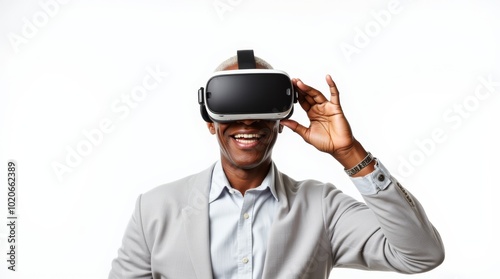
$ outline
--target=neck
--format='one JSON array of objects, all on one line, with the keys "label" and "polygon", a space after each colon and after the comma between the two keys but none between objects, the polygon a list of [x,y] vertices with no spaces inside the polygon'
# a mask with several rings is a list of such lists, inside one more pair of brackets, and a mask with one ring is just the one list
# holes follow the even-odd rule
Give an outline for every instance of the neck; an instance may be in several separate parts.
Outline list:
[{"label": "neck", "polygon": [[254,168],[246,169],[240,168],[231,164],[226,164],[225,165],[223,161],[222,166],[225,174],[229,182],[233,188],[239,191],[244,195],[247,190],[258,187],[262,182],[268,173],[271,166],[271,162],[264,163]]}]

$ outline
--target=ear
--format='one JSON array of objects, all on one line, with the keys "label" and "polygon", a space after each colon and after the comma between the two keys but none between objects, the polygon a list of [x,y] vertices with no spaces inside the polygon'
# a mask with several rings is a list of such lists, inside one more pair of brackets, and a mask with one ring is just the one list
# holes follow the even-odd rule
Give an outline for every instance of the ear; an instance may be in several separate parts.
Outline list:
[{"label": "ear", "polygon": [[215,135],[216,134],[216,130],[214,124],[215,123],[206,122],[208,123],[206,123],[209,130],[212,135]]},{"label": "ear", "polygon": [[281,124],[279,124],[279,133],[282,133],[284,126]]}]

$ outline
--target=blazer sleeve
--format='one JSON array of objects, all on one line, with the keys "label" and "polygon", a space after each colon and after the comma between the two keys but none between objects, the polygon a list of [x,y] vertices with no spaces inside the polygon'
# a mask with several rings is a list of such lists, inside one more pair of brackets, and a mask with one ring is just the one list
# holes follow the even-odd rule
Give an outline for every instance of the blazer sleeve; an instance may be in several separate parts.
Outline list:
[{"label": "blazer sleeve", "polygon": [[366,204],[357,201],[334,188],[326,188],[323,201],[325,224],[328,231],[332,247],[334,266],[376,270],[388,270],[403,273],[421,273],[432,269],[441,264],[444,259],[444,247],[439,234],[427,217],[421,204],[394,178],[388,175],[389,182],[388,186],[374,194],[368,195],[363,195]]},{"label": "blazer sleeve", "polygon": [[152,278],[151,265],[151,252],[146,241],[143,229],[141,210],[141,195],[137,199],[134,212],[129,222],[124,235],[121,248],[118,251],[118,256],[112,261],[112,267],[108,279],[123,279],[128,278],[141,279]]}]

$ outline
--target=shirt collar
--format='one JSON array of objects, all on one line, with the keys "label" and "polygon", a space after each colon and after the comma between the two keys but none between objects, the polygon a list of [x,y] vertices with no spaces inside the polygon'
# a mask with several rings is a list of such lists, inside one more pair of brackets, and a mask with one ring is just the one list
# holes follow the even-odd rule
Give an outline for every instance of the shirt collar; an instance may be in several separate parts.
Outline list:
[{"label": "shirt collar", "polygon": [[[228,192],[234,189],[231,187],[223,170],[220,160],[215,164],[215,166],[213,170],[210,190],[209,195],[209,203],[211,203],[219,198],[226,188]],[[275,177],[274,164],[272,164],[270,169],[268,173],[260,186],[256,187],[256,189],[266,190],[268,187],[276,201],[279,201],[278,196],[275,189]]]}]

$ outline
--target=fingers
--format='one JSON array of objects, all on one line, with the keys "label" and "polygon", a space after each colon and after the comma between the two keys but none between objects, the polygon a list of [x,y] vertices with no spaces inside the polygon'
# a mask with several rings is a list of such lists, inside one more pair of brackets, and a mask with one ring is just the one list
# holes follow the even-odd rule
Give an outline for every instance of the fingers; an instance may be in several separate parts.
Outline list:
[{"label": "fingers", "polygon": [[314,88],[309,86],[304,83],[299,79],[293,79],[294,84],[298,90],[299,94],[299,102],[303,96],[303,100],[307,102],[310,106],[317,104],[320,104],[326,102],[327,100],[323,94],[319,91]]},{"label": "fingers", "polygon": [[304,94],[303,94],[299,92],[298,97],[298,101],[301,106],[304,110],[304,111],[308,112],[312,106],[309,102],[305,99]]},{"label": "fingers", "polygon": [[298,101],[304,111],[308,112],[312,105],[305,99],[305,95],[298,86],[296,82],[300,79],[294,78],[293,77],[292,82],[293,84],[298,93]]},{"label": "fingers", "polygon": [[330,102],[331,102],[337,105],[340,105],[339,93],[335,83],[330,75],[327,75],[326,77],[326,81],[330,89]]}]

